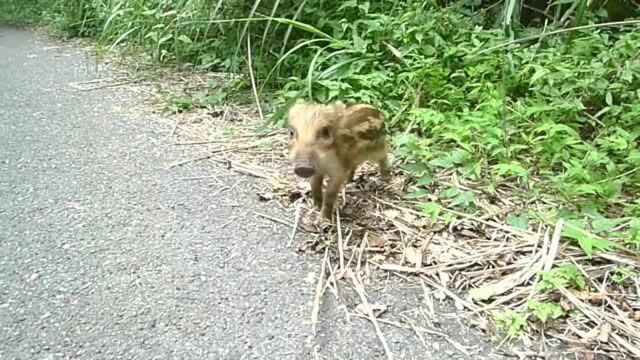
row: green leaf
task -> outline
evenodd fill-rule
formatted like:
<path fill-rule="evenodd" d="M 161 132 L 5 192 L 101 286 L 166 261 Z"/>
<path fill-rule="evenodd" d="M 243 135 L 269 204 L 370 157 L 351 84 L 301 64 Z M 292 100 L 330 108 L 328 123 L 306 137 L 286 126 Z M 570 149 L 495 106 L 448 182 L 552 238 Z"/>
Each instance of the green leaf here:
<path fill-rule="evenodd" d="M 492 314 L 498 328 L 506 333 L 508 338 L 517 338 L 522 331 L 526 325 L 526 319 L 521 315 L 511 309 L 507 308 L 506 310 L 502 311 L 496 311 Z"/>
<path fill-rule="evenodd" d="M 452 206 L 464 205 L 466 206 L 471 202 L 473 202 L 475 198 L 475 194 L 470 191 L 466 191 L 457 196 L 451 201 L 449 205 Z"/>
<path fill-rule="evenodd" d="M 192 40 L 186 35 L 183 34 L 179 36 L 178 39 L 179 40 L 185 43 L 192 43 Z"/>
<path fill-rule="evenodd" d="M 430 202 L 426 203 L 418 204 L 417 207 L 422 214 L 426 216 L 425 217 L 429 218 L 430 222 L 433 223 L 436 221 L 442 210 L 442 206 L 436 203 L 432 202 Z"/>
<path fill-rule="evenodd" d="M 593 220 L 591 224 L 591 225 L 593 232 L 598 233 L 605 232 L 612 229 L 617 226 L 621 223 L 625 221 L 625 219 L 618 219 L 598 218 L 600 219 Z"/>
<path fill-rule="evenodd" d="M 527 303 L 528 310 L 529 309 L 535 317 L 543 323 L 546 323 L 550 318 L 555 319 L 565 315 L 565 313 L 561 306 L 557 304 L 549 302 L 541 302 L 532 300 Z"/>
<path fill-rule="evenodd" d="M 516 228 L 526 230 L 528 227 L 529 220 L 527 216 L 520 216 L 513 214 L 509 214 L 506 219 L 507 224 Z"/>
<path fill-rule="evenodd" d="M 403 165 L 402 168 L 409 173 L 413 175 L 421 174 L 428 169 L 427 165 L 421 162 L 413 162 L 415 163 L 411 163 Z"/>
<path fill-rule="evenodd" d="M 607 92 L 605 96 L 605 100 L 607 105 L 611 106 L 613 105 L 613 101 L 611 92 Z"/>
<path fill-rule="evenodd" d="M 572 192 L 577 195 L 583 195 L 587 194 L 596 195 L 601 188 L 601 187 L 597 185 L 585 184 L 578 184 L 580 185 L 575 185 L 571 187 Z"/>
<path fill-rule="evenodd" d="M 366 45 L 366 42 L 359 36 L 354 32 L 353 35 L 353 40 L 354 48 L 357 50 L 364 50 Z"/>
<path fill-rule="evenodd" d="M 602 251 L 606 251 L 611 249 L 614 244 L 608 240 L 599 238 L 594 236 L 590 236 L 583 230 L 577 229 L 571 226 L 565 226 L 561 233 L 563 237 L 566 237 L 571 239 L 576 240 L 579 246 L 584 252 L 588 257 L 591 257 L 594 249 Z"/>
<path fill-rule="evenodd" d="M 437 158 L 430 161 L 429 164 L 433 165 L 434 166 L 445 168 L 450 168 L 454 166 L 454 163 L 451 157 L 443 157 L 441 158 Z"/>
<path fill-rule="evenodd" d="M 423 54 L 426 56 L 431 56 L 435 55 L 437 51 L 436 50 L 432 45 L 425 45 L 423 48 Z"/>
<path fill-rule="evenodd" d="M 578 289 L 583 289 L 586 284 L 585 280 L 582 274 L 574 264 L 552 268 L 552 270 L 540 272 L 540 281 L 538 282 L 537 289 L 542 291 L 556 289 L 560 287 L 567 287 L 567 286 Z"/>
<path fill-rule="evenodd" d="M 158 40 L 158 45 L 160 45 L 169 40 L 172 38 L 173 38 L 173 34 L 167 34 Z"/>
<path fill-rule="evenodd" d="M 622 190 L 622 182 L 618 180 L 616 181 L 610 181 L 608 182 L 603 186 L 600 189 L 603 196 L 610 200 L 614 200 L 619 197 Z"/>
<path fill-rule="evenodd" d="M 337 9 L 339 10 L 342 10 L 346 8 L 354 8 L 358 6 L 357 0 L 347 0 L 349 1 L 342 2 L 341 6 Z"/>
<path fill-rule="evenodd" d="M 427 196 L 429 193 L 425 190 L 419 190 L 414 192 L 406 194 L 404 197 L 406 199 L 418 199 Z"/>
<path fill-rule="evenodd" d="M 460 192 L 457 187 L 449 187 L 441 192 L 440 195 L 442 198 L 449 199 L 454 197 L 458 195 Z"/>
<path fill-rule="evenodd" d="M 534 84 L 536 82 L 541 78 L 548 74 L 549 72 L 550 71 L 543 67 L 540 67 L 532 76 L 530 80 L 530 85 Z"/>
<path fill-rule="evenodd" d="M 417 179 L 416 186 L 421 186 L 433 184 L 436 181 L 434 177 L 430 175 L 424 174 L 426 175 L 422 175 L 418 180 Z"/>

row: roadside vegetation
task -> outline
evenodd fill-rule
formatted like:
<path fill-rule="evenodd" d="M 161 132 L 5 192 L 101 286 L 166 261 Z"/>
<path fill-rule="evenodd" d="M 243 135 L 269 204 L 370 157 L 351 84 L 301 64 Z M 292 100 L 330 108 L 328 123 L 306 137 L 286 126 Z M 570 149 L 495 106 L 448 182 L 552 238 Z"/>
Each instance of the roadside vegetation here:
<path fill-rule="evenodd" d="M 286 108 L 298 98 L 326 102 L 334 100 L 368 102 L 382 108 L 396 159 L 411 182 L 400 209 L 446 225 L 463 216 L 473 223 L 492 220 L 522 238 L 549 233 L 544 243 L 512 248 L 512 258 L 481 265 L 484 270 L 495 269 L 494 283 L 485 278 L 465 284 L 471 301 L 487 301 L 496 327 L 510 337 L 520 337 L 525 330 L 543 331 L 562 318 L 575 329 L 562 339 L 589 348 L 640 354 L 640 301 L 638 291 L 640 230 L 640 3 L 632 0 L 378 1 L 342 1 L 100 0 L 5 0 L 0 8 L 4 20 L 45 25 L 63 38 L 84 37 L 95 39 L 103 55 L 115 49 L 135 49 L 146 56 L 141 61 L 203 71 L 239 74 L 234 80 L 182 96 L 166 96 L 174 111 L 233 103 L 253 103 L 256 94 L 267 125 L 282 126 Z M 499 277 L 511 262 L 521 271 Z"/>

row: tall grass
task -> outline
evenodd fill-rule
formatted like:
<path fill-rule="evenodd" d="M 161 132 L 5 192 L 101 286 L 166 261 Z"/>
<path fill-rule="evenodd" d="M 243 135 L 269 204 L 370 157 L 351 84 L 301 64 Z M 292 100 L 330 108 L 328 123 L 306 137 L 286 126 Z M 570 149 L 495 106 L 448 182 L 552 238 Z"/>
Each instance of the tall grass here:
<path fill-rule="evenodd" d="M 537 2 L 518 0 L 494 1 L 475 6 L 466 1 L 330 1 L 257 0 L 253 2 L 212 0 L 50 0 L 41 3 L 38 17 L 67 36 L 94 36 L 109 49 L 119 45 L 140 47 L 152 61 L 188 64 L 204 69 L 246 73 L 246 44 L 252 44 L 253 68 L 263 105 L 274 105 L 277 110 L 269 120 L 280 124 L 285 106 L 301 96 L 323 102 L 337 99 L 368 102 L 380 107 L 389 119 L 388 128 L 398 155 L 414 163 L 408 169 L 423 177 L 443 169 L 455 169 L 463 178 L 484 183 L 489 191 L 499 181 L 510 181 L 524 192 L 551 195 L 570 203 L 577 212 L 618 217 L 640 216 L 640 138 L 640 33 L 632 21 L 640 14 L 632 1 L 598 2 L 554 0 L 536 8 Z M 628 27 L 578 27 L 608 21 L 613 2 L 626 11 Z M 549 36 L 540 35 L 570 26 L 580 29 Z M 527 36 L 533 40 L 504 47 L 500 44 Z"/>

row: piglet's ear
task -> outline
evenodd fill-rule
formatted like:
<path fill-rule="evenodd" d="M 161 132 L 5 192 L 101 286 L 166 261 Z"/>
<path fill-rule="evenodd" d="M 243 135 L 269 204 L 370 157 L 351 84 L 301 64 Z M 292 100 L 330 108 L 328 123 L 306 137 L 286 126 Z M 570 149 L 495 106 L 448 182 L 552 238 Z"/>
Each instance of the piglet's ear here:
<path fill-rule="evenodd" d="M 343 114 L 345 110 L 348 107 L 341 101 L 336 101 L 329 105 L 332 110 L 338 114 Z"/>
<path fill-rule="evenodd" d="M 308 105 L 307 104 L 303 99 L 299 99 L 293 103 L 288 109 L 286 115 L 287 119 L 287 123 L 292 123 L 290 122 L 295 121 L 295 118 L 299 117 L 302 112 L 304 112 L 304 108 Z"/>

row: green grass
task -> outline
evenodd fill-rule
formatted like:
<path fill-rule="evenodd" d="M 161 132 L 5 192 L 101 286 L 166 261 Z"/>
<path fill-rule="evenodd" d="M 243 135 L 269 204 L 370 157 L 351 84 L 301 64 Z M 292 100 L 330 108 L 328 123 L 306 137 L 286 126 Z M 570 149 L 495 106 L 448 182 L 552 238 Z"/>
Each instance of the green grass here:
<path fill-rule="evenodd" d="M 394 149 L 425 193 L 434 174 L 444 170 L 456 171 L 461 179 L 479 183 L 489 193 L 505 182 L 513 184 L 523 199 L 549 198 L 567 205 L 551 213 L 513 215 L 509 221 L 524 227 L 530 219 L 552 222 L 561 215 L 579 230 L 565 232 L 565 238 L 575 240 L 586 251 L 611 248 L 611 241 L 633 248 L 640 247 L 640 120 L 640 37 L 637 6 L 629 1 L 593 2 L 589 7 L 584 0 L 553 2 L 548 8 L 531 11 L 527 3 L 515 0 L 478 4 L 467 1 L 407 1 L 403 2 L 258 0 L 254 2 L 209 0 L 53 0 L 22 2 L 15 0 L 8 2 L 16 19 L 36 20 L 50 26 L 64 37 L 87 36 L 96 38 L 106 52 L 118 46 L 141 48 L 149 61 L 195 66 L 201 69 L 247 74 L 247 37 L 252 47 L 254 71 L 264 108 L 275 109 L 269 121 L 282 125 L 285 107 L 299 97 L 325 102 L 333 100 L 362 101 L 378 105 L 386 115 Z M 443 202 L 465 211 L 474 211 L 473 193 L 439 193 Z M 543 32 L 610 21 L 629 20 L 628 26 L 585 28 L 542 37 Z M 198 94 L 197 102 L 181 99 L 182 107 L 221 99 L 213 93 Z M 249 87 L 248 77 L 222 93 L 229 94 Z M 511 46 L 499 46 L 508 41 L 527 37 L 531 39 Z M 620 19 L 621 8 L 630 18 Z M 420 192 L 409 196 L 419 199 Z"/>
<path fill-rule="evenodd" d="M 37 1 L 33 0 L 4 0 L 0 2 L 0 23 L 16 24 L 21 25 L 34 23 L 40 19 L 40 13 L 37 6 Z"/>

